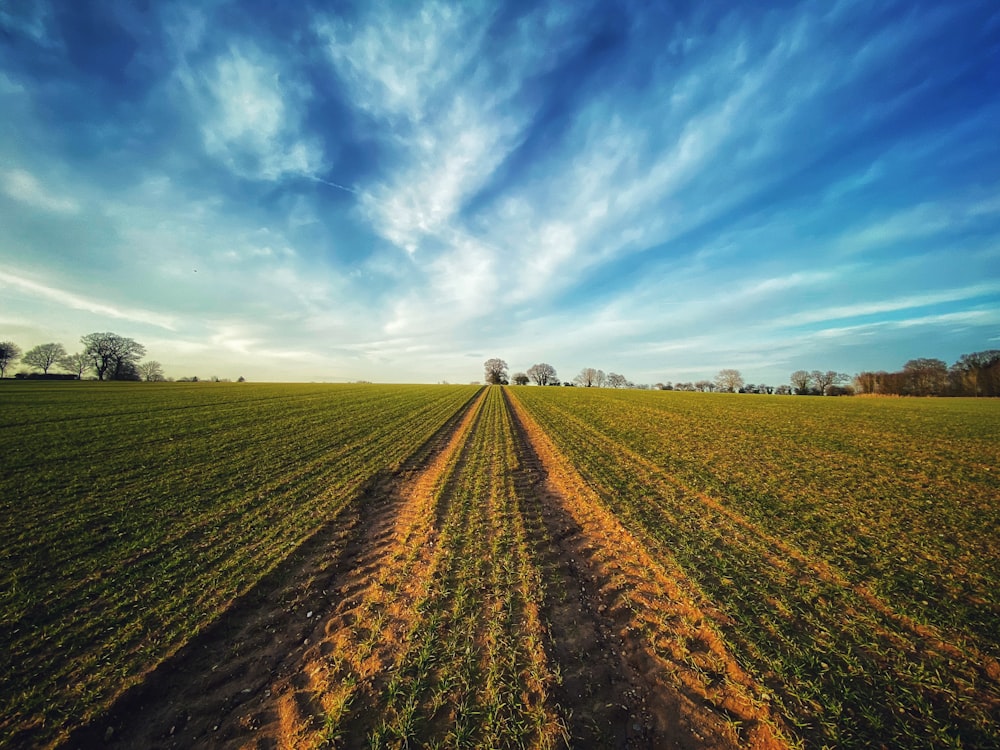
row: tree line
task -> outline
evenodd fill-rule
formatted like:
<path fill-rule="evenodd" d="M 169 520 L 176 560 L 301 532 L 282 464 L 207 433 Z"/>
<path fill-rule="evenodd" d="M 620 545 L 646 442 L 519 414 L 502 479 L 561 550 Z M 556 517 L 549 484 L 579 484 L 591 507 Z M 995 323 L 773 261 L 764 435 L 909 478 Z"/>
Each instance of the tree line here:
<path fill-rule="evenodd" d="M 746 382 L 739 370 L 728 368 L 720 370 L 713 380 L 647 385 L 637 385 L 623 375 L 586 366 L 570 381 L 560 381 L 554 367 L 547 363 L 537 363 L 523 371 L 508 375 L 508 364 L 501 358 L 491 358 L 484 363 L 485 381 L 489 384 L 540 385 L 624 388 L 787 395 L 820 395 L 824 396 L 867 395 L 924 396 L 1000 396 L 1000 350 L 986 350 L 963 355 L 950 367 L 941 359 L 923 358 L 909 360 L 899 372 L 866 371 L 853 376 L 832 370 L 798 370 L 790 374 L 789 383 L 776 386 Z"/>
<path fill-rule="evenodd" d="M 855 376 L 854 383 L 857 392 L 867 394 L 904 396 L 976 396 L 995 397 L 1000 396 L 1000 350 L 987 350 L 962 355 L 950 368 L 943 360 L 931 358 L 921 358 L 910 360 L 898 372 L 872 371 L 862 372 Z"/>
<path fill-rule="evenodd" d="M 560 380 L 554 367 L 547 363 L 536 363 L 522 372 L 515 372 L 512 376 L 508 375 L 509 365 L 501 358 L 491 358 L 484 363 L 484 379 L 487 384 L 506 385 L 526 385 L 530 383 L 540 386 L 571 386 L 625 388 L 650 388 L 648 385 L 637 386 L 623 375 L 612 372 L 606 373 L 602 370 L 594 368 L 583 368 L 579 374 L 575 376 L 572 382 Z"/>
<path fill-rule="evenodd" d="M 61 343 L 47 343 L 36 346 L 22 354 L 20 347 L 9 341 L 0 342 L 0 377 L 6 377 L 7 369 L 19 361 L 36 371 L 43 377 L 55 377 L 54 368 L 62 369 L 64 377 L 82 379 L 86 373 L 91 373 L 99 380 L 134 380 L 160 381 L 165 380 L 161 364 L 155 360 L 141 361 L 146 352 L 145 347 L 133 339 L 111 332 L 97 332 L 83 335 L 80 340 L 82 347 L 78 352 L 69 353 Z M 31 373 L 17 373 L 28 377 Z"/>
<path fill-rule="evenodd" d="M 146 348 L 135 340 L 112 332 L 98 332 L 85 335 L 80 339 L 82 347 L 78 352 L 68 353 L 63 345 L 58 343 L 41 344 L 23 353 L 20 347 L 10 341 L 0 341 L 0 378 L 7 377 L 7 370 L 19 361 L 35 371 L 22 370 L 15 374 L 16 378 L 67 379 L 82 380 L 86 376 L 99 380 L 163 382 L 175 380 L 165 376 L 161 363 L 155 360 L 142 360 L 146 353 Z M 199 376 L 178 377 L 176 382 L 200 382 Z M 211 382 L 229 382 L 228 379 L 211 376 Z M 242 375 L 237 382 L 246 382 Z M 60 374 L 53 371 L 61 368 Z"/>

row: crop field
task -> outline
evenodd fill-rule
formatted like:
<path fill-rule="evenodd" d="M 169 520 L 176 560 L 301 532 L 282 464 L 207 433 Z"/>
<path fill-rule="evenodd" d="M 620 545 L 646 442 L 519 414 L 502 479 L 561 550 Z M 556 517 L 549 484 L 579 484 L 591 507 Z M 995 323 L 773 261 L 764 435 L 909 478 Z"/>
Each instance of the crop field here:
<path fill-rule="evenodd" d="M 911 400 L 801 398 L 533 387 L 79 383 L 0 383 L 0 504 L 0 746 L 23 747 L 732 747 L 994 747 L 1000 744 L 1000 404 L 993 399 Z"/>

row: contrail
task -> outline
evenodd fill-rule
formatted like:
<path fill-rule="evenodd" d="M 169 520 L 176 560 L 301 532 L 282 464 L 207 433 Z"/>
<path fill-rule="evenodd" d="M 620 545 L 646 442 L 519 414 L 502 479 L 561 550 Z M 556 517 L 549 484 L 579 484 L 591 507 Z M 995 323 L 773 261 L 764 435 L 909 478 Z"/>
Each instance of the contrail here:
<path fill-rule="evenodd" d="M 359 192 L 355 189 L 311 175 L 307 175 L 308 178 L 314 181 L 354 194 Z"/>

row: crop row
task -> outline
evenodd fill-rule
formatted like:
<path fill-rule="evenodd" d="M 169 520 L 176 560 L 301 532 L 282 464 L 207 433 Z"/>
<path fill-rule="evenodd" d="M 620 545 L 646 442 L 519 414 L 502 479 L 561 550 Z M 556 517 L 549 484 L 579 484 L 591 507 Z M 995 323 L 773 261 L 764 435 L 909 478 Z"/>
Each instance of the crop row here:
<path fill-rule="evenodd" d="M 810 746 L 862 747 L 878 741 L 897 746 L 983 746 L 998 742 L 995 718 L 1000 699 L 996 658 L 997 527 L 994 419 L 990 404 L 957 416 L 920 404 L 908 408 L 880 403 L 731 398 L 676 394 L 543 389 L 512 390 L 606 505 L 662 559 L 679 566 L 722 611 L 721 629 L 737 658 L 768 688 L 798 736 Z"/>
<path fill-rule="evenodd" d="M 499 389 L 488 390 L 443 457 L 445 465 L 428 469 L 421 478 L 401 490 L 405 494 L 388 548 L 363 561 L 357 593 L 326 626 L 326 643 L 309 656 L 302 671 L 310 676 L 306 691 L 311 705 L 322 706 L 323 721 L 286 709 L 281 735 L 302 748 L 340 739 L 372 747 L 438 746 L 443 747 L 550 747 L 563 731 L 547 697 L 552 679 L 543 650 L 537 608 L 540 586 L 528 554 L 513 483 L 513 457 L 509 418 Z"/>
<path fill-rule="evenodd" d="M 248 590 L 317 528 L 329 521 L 378 473 L 388 471 L 419 449 L 475 393 L 475 387 L 227 385 L 19 384 L 0 389 L 6 446 L 0 480 L 0 532 L 5 541 L 0 558 L 0 639 L 6 646 L 0 660 L 0 744 L 13 739 L 23 744 L 45 741 L 90 716 L 189 639 L 233 600 Z"/>

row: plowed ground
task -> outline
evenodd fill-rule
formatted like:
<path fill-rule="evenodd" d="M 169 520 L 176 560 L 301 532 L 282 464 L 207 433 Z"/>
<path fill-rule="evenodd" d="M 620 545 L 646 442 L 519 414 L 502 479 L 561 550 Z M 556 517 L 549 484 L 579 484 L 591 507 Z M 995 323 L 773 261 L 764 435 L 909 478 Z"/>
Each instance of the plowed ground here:
<path fill-rule="evenodd" d="M 289 748 L 322 747 L 677 747 L 690 748 L 785 747 L 785 732 L 764 691 L 736 664 L 719 635 L 725 618 L 703 599 L 679 569 L 664 567 L 608 512 L 532 419 L 499 388 L 488 388 L 397 472 L 380 478 L 214 624 L 96 721 L 72 735 L 66 746 Z"/>

